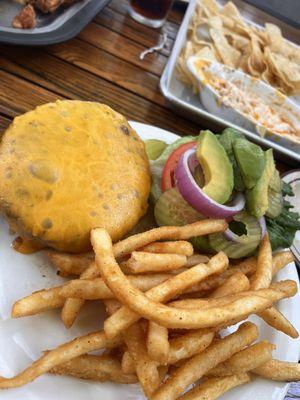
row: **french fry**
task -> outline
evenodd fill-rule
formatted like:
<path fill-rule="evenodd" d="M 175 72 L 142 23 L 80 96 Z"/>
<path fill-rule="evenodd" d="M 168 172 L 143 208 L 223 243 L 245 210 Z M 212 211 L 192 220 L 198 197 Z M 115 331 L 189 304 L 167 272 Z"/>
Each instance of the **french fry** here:
<path fill-rule="evenodd" d="M 229 294 L 232 294 L 249 290 L 250 288 L 250 284 L 249 280 L 246 275 L 239 271 L 235 273 L 226 280 L 223 285 L 219 286 L 214 292 L 209 295 L 209 298 L 216 298 L 225 296 Z"/>
<path fill-rule="evenodd" d="M 191 288 L 190 292 L 197 292 L 197 291 L 205 293 L 215 289 L 225 283 L 226 280 L 232 275 L 239 271 L 248 276 L 251 276 L 256 270 L 257 264 L 257 260 L 255 257 L 251 257 L 238 264 L 225 270 L 222 274 L 214 276 L 214 275 L 209 277 L 198 284 Z M 293 260 L 292 252 L 286 251 L 282 251 L 275 254 L 273 258 L 272 269 L 272 275 L 275 276 L 277 272 Z"/>
<path fill-rule="evenodd" d="M 135 374 L 135 367 L 134 362 L 128 350 L 126 350 L 123 354 L 121 363 L 121 367 L 124 374 Z"/>
<path fill-rule="evenodd" d="M 84 280 L 76 279 L 68 282 L 62 286 L 60 291 L 60 295 L 64 297 L 71 297 L 83 299 L 87 300 L 106 299 L 111 299 L 115 298 L 113 292 L 109 289 L 105 283 L 102 278 L 96 278 L 91 280 L 86 279 Z M 161 283 L 172 277 L 172 274 L 149 274 L 147 275 L 136 275 L 128 276 L 128 278 L 132 284 L 144 292 Z"/>
<path fill-rule="evenodd" d="M 203 351 L 211 344 L 215 334 L 214 331 L 207 329 L 201 329 L 188 332 L 178 337 L 174 338 L 169 341 L 169 346 L 170 348 L 168 356 L 167 365 L 174 365 L 180 361 L 191 357 Z M 133 361 L 128 352 L 124 352 L 122 360 L 122 368 L 123 372 L 127 374 L 131 374 L 135 372 Z"/>
<path fill-rule="evenodd" d="M 46 311 L 52 309 L 61 307 L 64 305 L 65 299 L 64 297 L 60 296 L 61 286 L 60 286 L 42 290 L 32 293 L 32 294 L 21 299 L 14 303 L 12 310 L 12 318 L 17 318 L 32 315 Z"/>
<path fill-rule="evenodd" d="M 67 298 L 62 309 L 61 313 L 61 317 L 64 324 L 66 328 L 70 328 L 73 324 L 86 300 L 75 298 Z M 90 279 L 98 276 L 99 272 L 96 263 L 92 262 L 86 270 L 80 275 L 80 279 Z"/>
<path fill-rule="evenodd" d="M 178 361 L 189 358 L 205 350 L 211 343 L 214 337 L 214 331 L 207 329 L 199 329 L 201 330 L 190 331 L 176 338 L 170 340 L 170 348 L 168 358 L 168 364 L 173 365 L 177 363 Z"/>
<path fill-rule="evenodd" d="M 252 372 L 262 377 L 276 381 L 282 381 L 291 382 L 300 380 L 300 364 L 296 362 L 289 362 L 281 361 L 275 359 L 268 361 L 264 364 L 254 369 Z"/>
<path fill-rule="evenodd" d="M 157 390 L 151 398 L 151 400 L 174 400 L 178 398 L 186 388 L 204 376 L 206 372 L 210 370 L 220 363 L 226 360 L 236 353 L 255 341 L 258 336 L 258 332 L 257 327 L 253 324 L 248 322 L 241 325 L 236 332 L 214 343 L 201 353 L 196 355 L 189 360 L 175 371 L 166 382 L 166 383 Z"/>
<path fill-rule="evenodd" d="M 120 345 L 122 342 L 121 338 L 108 339 L 103 331 L 99 331 L 83 336 L 79 337 L 56 348 L 50 351 L 32 364 L 15 377 L 9 378 L 0 377 L 0 387 L 1 389 L 18 387 L 26 384 L 32 381 L 41 375 L 51 370 L 58 365 L 68 361 L 86 353 L 105 348 L 112 348 Z"/>
<path fill-rule="evenodd" d="M 173 277 L 147 292 L 147 296 L 151 298 L 152 303 L 160 301 L 167 301 L 176 295 L 180 294 L 187 288 L 192 286 L 208 275 L 224 270 L 228 264 L 228 258 L 224 253 L 220 253 L 210 260 L 208 264 L 201 264 Z M 114 276 L 117 277 L 117 284 L 122 291 L 116 290 L 115 285 L 113 290 L 115 294 L 119 299 L 123 298 L 125 285 L 123 287 L 124 277 L 127 284 L 126 290 L 130 289 L 129 295 L 137 296 L 141 297 L 142 293 L 128 282 L 119 267 L 116 263 L 112 254 L 110 238 L 104 230 L 100 229 L 92 230 L 91 239 L 96 252 L 97 263 L 101 271 L 101 273 L 107 284 L 111 281 L 108 276 L 114 269 Z M 112 336 L 120 334 L 121 332 L 139 319 L 140 315 L 129 308 L 123 307 L 105 321 L 105 329 L 108 336 Z M 108 270 L 102 267 L 108 266 Z"/>
<path fill-rule="evenodd" d="M 148 333 L 147 338 L 147 349 L 149 357 L 153 360 L 159 362 L 159 364 L 163 365 L 167 364 L 169 351 L 168 329 L 151 321 L 149 321 Z"/>
<path fill-rule="evenodd" d="M 124 273 L 129 274 L 151 273 L 160 272 L 165 272 L 175 270 L 180 268 L 184 266 L 187 260 L 186 256 L 181 254 L 153 253 L 148 252 L 134 251 L 129 259 L 121 264 L 121 267 Z"/>
<path fill-rule="evenodd" d="M 235 301 L 226 307 L 218 307 L 208 309 L 200 310 L 175 309 L 156 302 L 146 296 L 131 284 L 122 272 L 115 260 L 112 251 L 112 246 L 110 237 L 104 229 L 99 228 L 93 230 L 91 234 L 91 239 L 96 255 L 96 261 L 102 276 L 110 288 L 115 294 L 118 300 L 125 304 L 141 316 L 169 328 L 176 328 L 193 329 L 218 326 L 230 320 L 238 318 L 244 319 L 251 314 L 259 312 L 271 306 L 273 302 L 269 299 L 256 295 L 249 295 Z M 105 322 L 104 328 L 107 335 L 111 334 L 107 326 L 107 321 L 115 317 L 122 309 L 120 309 Z M 282 293 L 274 291 L 278 294 L 278 298 L 282 298 Z"/>
<path fill-rule="evenodd" d="M 138 250 L 140 251 L 154 253 L 180 254 L 189 257 L 193 255 L 193 247 L 191 243 L 186 241 L 182 241 L 178 240 L 179 241 L 173 241 L 157 242 L 151 243 Z"/>
<path fill-rule="evenodd" d="M 271 282 L 273 274 L 272 255 L 272 251 L 271 246 L 269 240 L 268 234 L 266 234 L 261 243 L 259 249 L 257 265 L 257 269 L 255 273 L 251 279 L 251 287 L 255 290 L 268 287 Z M 265 320 L 265 322 L 276 329 L 285 333 L 293 337 L 298 337 L 298 333 L 294 327 L 289 322 L 274 306 L 269 309 L 265 310 L 258 315 Z"/>
<path fill-rule="evenodd" d="M 272 271 L 272 275 L 273 277 L 277 274 L 279 270 L 286 266 L 288 264 L 294 261 L 294 258 L 292 253 L 288 250 L 289 251 L 282 251 L 278 252 L 273 256 Z"/>
<path fill-rule="evenodd" d="M 272 268 L 273 270 L 272 261 L 272 252 L 271 245 L 269 239 L 268 233 L 266 233 L 260 244 L 259 248 L 257 264 L 257 268 L 254 274 L 251 278 L 251 289 L 256 290 L 266 288 L 271 284 L 272 278 Z"/>
<path fill-rule="evenodd" d="M 246 373 L 242 374 L 234 375 L 218 378 L 212 378 L 208 379 L 199 385 L 189 391 L 184 395 L 180 397 L 180 400 L 214 400 L 228 391 L 233 388 L 241 385 L 246 383 L 250 381 L 250 375 Z"/>
<path fill-rule="evenodd" d="M 296 329 L 286 317 L 278 310 L 274 307 L 265 310 L 260 313 L 258 313 L 258 316 L 262 318 L 267 324 L 279 331 L 280 331 L 293 338 L 298 338 L 299 334 L 297 330 Z"/>
<path fill-rule="evenodd" d="M 240 373 L 244 373 L 252 370 L 272 359 L 272 352 L 276 346 L 266 341 L 261 341 L 246 348 L 233 355 L 232 357 L 222 363 L 218 365 L 207 373 L 208 376 L 213 376 L 217 377 L 224 376 L 228 376 Z"/>
<path fill-rule="evenodd" d="M 58 269 L 60 276 L 80 275 L 87 269 L 89 265 L 94 259 L 94 253 L 76 254 L 71 254 L 54 251 L 47 251 L 46 254 L 51 263 Z"/>
<path fill-rule="evenodd" d="M 150 397 L 155 390 L 159 387 L 161 380 L 158 370 L 158 363 L 152 360 L 149 356 L 147 352 L 145 337 L 143 331 L 138 323 L 135 323 L 127 329 L 123 336 L 125 342 L 128 348 L 130 354 L 134 362 L 135 366 L 136 373 L 143 390 L 146 396 Z"/>
<path fill-rule="evenodd" d="M 259 296 L 263 298 L 268 299 L 273 302 L 275 302 L 283 298 L 290 297 L 296 294 L 297 288 L 295 282 L 290 280 L 285 281 L 277 282 L 273 284 L 267 289 L 253 290 L 236 293 L 222 297 L 218 298 L 192 299 L 186 299 L 174 301 L 171 303 L 169 303 L 169 306 L 178 308 L 183 309 L 207 309 L 217 307 L 229 306 L 233 302 L 239 300 L 243 298 L 247 298 L 253 296 Z"/>
<path fill-rule="evenodd" d="M 131 236 L 114 244 L 113 252 L 116 258 L 132 253 L 134 251 L 151 243 L 162 240 L 185 240 L 195 236 L 206 235 L 210 233 L 223 232 L 227 227 L 227 223 L 223 220 L 214 220 L 206 219 L 208 220 L 203 220 L 184 226 L 164 226 Z"/>
<path fill-rule="evenodd" d="M 109 381 L 126 384 L 136 383 L 138 381 L 136 374 L 124 374 L 119 361 L 114 357 L 106 355 L 94 356 L 96 355 L 82 355 L 69 361 L 58 365 L 50 370 L 49 372 L 53 374 L 64 375 L 68 375 L 82 379 L 86 379 L 103 382 L 105 381 Z"/>

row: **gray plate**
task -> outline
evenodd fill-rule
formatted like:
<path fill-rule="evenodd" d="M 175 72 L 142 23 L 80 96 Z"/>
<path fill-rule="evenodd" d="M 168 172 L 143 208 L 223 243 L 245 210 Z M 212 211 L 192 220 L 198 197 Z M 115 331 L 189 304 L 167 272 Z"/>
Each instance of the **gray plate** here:
<path fill-rule="evenodd" d="M 268 134 L 264 137 L 259 136 L 258 133 L 244 129 L 230 122 L 216 116 L 206 111 L 200 101 L 199 97 L 193 93 L 191 89 L 182 84 L 176 77 L 175 68 L 177 60 L 181 50 L 185 43 L 187 31 L 190 19 L 196 6 L 197 0 L 191 0 L 177 36 L 171 55 L 161 78 L 160 87 L 163 94 L 175 109 L 179 113 L 203 125 L 205 124 L 209 128 L 217 131 L 228 126 L 235 128 L 242 132 L 253 141 L 265 147 L 272 147 L 276 152 L 278 157 L 293 164 L 300 161 L 300 145 L 286 138 L 280 137 L 277 135 Z M 234 0 L 234 2 L 247 20 L 258 25 L 263 25 L 264 22 L 272 22 L 279 26 L 282 30 L 286 38 L 296 43 L 300 43 L 300 31 L 271 16 L 256 8 L 239 0 Z M 224 4 L 226 0 L 219 0 L 219 3 Z M 298 103 L 299 99 L 294 99 Z"/>
<path fill-rule="evenodd" d="M 11 21 L 21 8 L 21 5 L 11 0 L 0 0 L 0 42 L 5 43 L 25 45 L 46 45 L 61 42 L 69 39 L 77 35 L 90 20 L 110 1 L 108 0 L 82 0 L 68 8 L 59 8 L 54 14 L 45 14 L 39 13 L 37 16 L 37 28 L 30 30 L 16 29 L 11 27 Z"/>

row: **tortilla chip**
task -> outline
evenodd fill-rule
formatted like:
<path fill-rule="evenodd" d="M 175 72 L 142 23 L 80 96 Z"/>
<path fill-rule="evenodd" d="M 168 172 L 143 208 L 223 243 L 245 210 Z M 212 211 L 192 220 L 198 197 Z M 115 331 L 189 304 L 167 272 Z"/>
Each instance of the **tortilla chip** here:
<path fill-rule="evenodd" d="M 252 76 L 257 77 L 258 77 L 263 73 L 266 68 L 266 63 L 264 59 L 264 54 L 261 48 L 259 38 L 253 34 L 251 34 L 250 53 L 250 55 L 248 59 L 248 69 Z"/>
<path fill-rule="evenodd" d="M 214 43 L 218 53 L 223 62 L 230 67 L 234 68 L 238 65 L 241 54 L 241 53 L 229 44 L 223 32 L 221 30 L 221 32 L 215 29 L 210 29 L 210 35 Z"/>

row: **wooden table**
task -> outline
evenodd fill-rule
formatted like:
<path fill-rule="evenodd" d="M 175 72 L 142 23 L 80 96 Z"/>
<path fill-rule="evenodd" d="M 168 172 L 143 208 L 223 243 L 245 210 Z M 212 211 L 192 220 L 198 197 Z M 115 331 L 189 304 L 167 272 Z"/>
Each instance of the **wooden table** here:
<path fill-rule="evenodd" d="M 166 27 L 168 32 L 167 46 L 163 51 L 149 55 L 142 61 L 138 58 L 142 51 L 158 43 L 160 32 L 139 24 L 126 15 L 127 1 L 113 0 L 76 38 L 64 43 L 41 48 L 29 48 L 0 45 L 0 131 L 4 130 L 15 116 L 30 110 L 38 105 L 58 99 L 78 99 L 104 102 L 123 114 L 130 119 L 155 125 L 182 135 L 189 134 L 197 134 L 202 127 L 191 122 L 177 115 L 170 110 L 159 90 L 159 80 L 174 42 L 185 9 L 176 8 L 170 13 Z M 288 169 L 283 164 L 281 169 Z"/>
<path fill-rule="evenodd" d="M 200 127 L 178 116 L 167 108 L 165 100 L 159 90 L 159 80 L 171 49 L 183 14 L 183 9 L 171 11 L 167 25 L 169 36 L 166 50 L 148 56 L 142 61 L 138 58 L 142 51 L 158 43 L 160 34 L 158 30 L 154 30 L 139 24 L 126 15 L 127 1 L 113 0 L 76 38 L 64 43 L 41 48 L 31 48 L 0 45 L 0 82 L 1 86 L 0 109 L 0 130 L 6 128 L 12 118 L 41 104 L 63 98 L 89 100 L 106 103 L 130 119 L 155 125 L 180 134 L 197 134 Z"/>

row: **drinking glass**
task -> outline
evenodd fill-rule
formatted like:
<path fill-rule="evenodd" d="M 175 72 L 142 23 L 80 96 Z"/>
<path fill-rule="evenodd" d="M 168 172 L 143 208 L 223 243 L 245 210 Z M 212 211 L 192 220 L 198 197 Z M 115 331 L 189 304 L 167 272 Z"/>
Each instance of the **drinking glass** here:
<path fill-rule="evenodd" d="M 163 25 L 172 6 L 174 0 L 131 0 L 129 6 L 128 11 L 131 17 L 140 23 L 155 28 L 159 28 Z"/>

